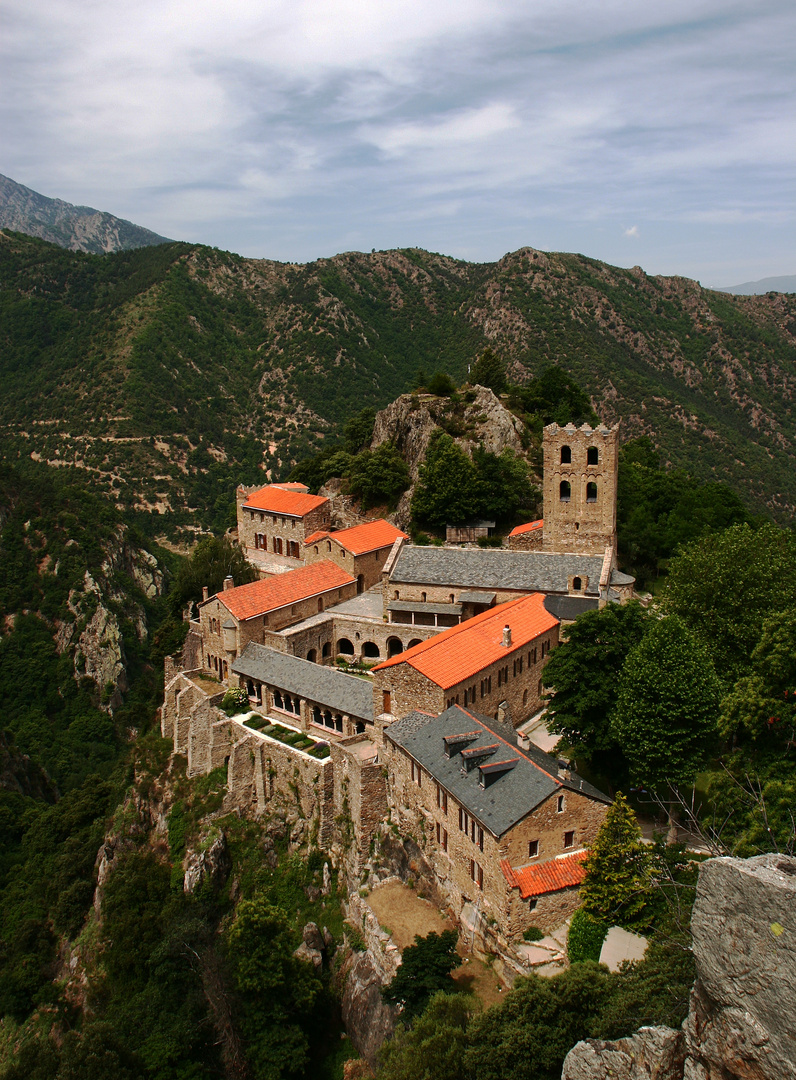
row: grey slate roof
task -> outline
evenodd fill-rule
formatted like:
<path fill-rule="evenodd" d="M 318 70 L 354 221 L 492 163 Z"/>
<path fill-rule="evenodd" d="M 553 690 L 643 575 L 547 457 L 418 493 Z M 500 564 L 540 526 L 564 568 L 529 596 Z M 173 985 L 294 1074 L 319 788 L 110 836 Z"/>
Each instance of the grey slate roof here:
<path fill-rule="evenodd" d="M 496 837 L 502 836 L 549 796 L 558 791 L 573 790 L 604 803 L 611 803 L 609 798 L 573 773 L 570 780 L 558 778 L 558 762 L 532 744 L 526 751 L 517 746 L 516 733 L 505 725 L 474 712 L 455 705 L 437 717 L 415 712 L 387 727 L 384 736 L 404 750 L 472 816 Z M 486 777 L 486 786 L 481 788 L 478 765 L 463 773 L 461 752 L 446 756 L 444 737 L 476 732 L 477 736 L 461 747 L 471 750 L 497 743 L 499 748 L 489 757 L 482 760 L 489 765 L 511 761 L 517 761 L 509 770 Z"/>
<path fill-rule="evenodd" d="M 512 589 L 516 590 L 567 593 L 568 578 L 577 575 L 589 578 L 586 595 L 598 596 L 603 560 L 602 556 L 486 549 L 442 548 L 404 545 L 390 575 L 390 581 L 394 583 L 457 586 L 469 589 Z M 632 580 L 625 575 L 619 575 L 628 582 Z"/>
<path fill-rule="evenodd" d="M 565 621 L 573 621 L 584 611 L 598 609 L 599 601 L 597 597 L 585 596 L 572 596 L 548 595 L 543 602 L 546 610 L 560 620 Z"/>
<path fill-rule="evenodd" d="M 356 718 L 373 722 L 372 688 L 369 682 L 321 665 L 250 642 L 240 657 L 230 667 L 235 674 L 250 678 Z"/>
<path fill-rule="evenodd" d="M 496 592 L 470 591 L 462 591 L 459 596 L 459 602 L 462 604 L 470 603 L 471 604 L 480 604 L 491 605 L 496 599 Z"/>

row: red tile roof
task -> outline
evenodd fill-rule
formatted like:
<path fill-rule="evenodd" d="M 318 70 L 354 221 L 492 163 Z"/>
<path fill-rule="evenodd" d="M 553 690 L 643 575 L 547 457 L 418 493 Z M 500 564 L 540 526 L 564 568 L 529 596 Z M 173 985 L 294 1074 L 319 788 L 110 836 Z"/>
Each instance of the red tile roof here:
<path fill-rule="evenodd" d="M 375 666 L 373 670 L 378 671 L 405 662 L 442 688 L 447 689 L 471 677 L 486 667 L 509 657 L 535 639 L 559 625 L 559 621 L 544 608 L 544 594 L 535 593 L 494 607 L 413 647 L 393 658 Z M 508 648 L 502 645 L 503 628 L 507 625 L 511 628 L 512 642 Z"/>
<path fill-rule="evenodd" d="M 361 554 L 391 546 L 398 537 L 408 539 L 408 535 L 384 519 L 377 519 L 366 523 L 346 529 L 332 532 L 316 532 L 305 540 L 305 544 L 311 544 L 327 538 L 335 540 L 346 550 L 356 556 Z"/>
<path fill-rule="evenodd" d="M 512 868 L 507 860 L 501 861 L 501 868 L 510 886 L 518 888 L 522 899 L 538 896 L 581 884 L 585 875 L 584 862 L 590 852 L 583 850 L 571 854 L 547 860 L 541 863 L 529 865 L 518 869 Z"/>
<path fill-rule="evenodd" d="M 296 517 L 301 517 L 329 501 L 324 497 L 307 494 L 305 491 L 287 490 L 286 487 L 274 484 L 265 487 L 248 495 L 243 505 L 246 508 L 259 510 Z"/>
<path fill-rule="evenodd" d="M 540 519 L 535 521 L 517 526 L 510 532 L 509 536 L 516 536 L 520 535 L 543 528 L 544 520 Z"/>
<path fill-rule="evenodd" d="M 218 599 L 238 621 L 243 621 L 258 616 L 353 582 L 355 578 L 330 561 L 326 560 L 277 575 L 273 577 L 223 591 L 211 599 Z"/>

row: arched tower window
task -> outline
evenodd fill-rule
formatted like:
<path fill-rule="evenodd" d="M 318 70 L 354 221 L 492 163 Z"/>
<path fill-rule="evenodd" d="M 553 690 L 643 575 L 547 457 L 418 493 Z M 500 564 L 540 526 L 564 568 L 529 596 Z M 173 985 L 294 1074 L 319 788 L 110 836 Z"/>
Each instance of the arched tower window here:
<path fill-rule="evenodd" d="M 560 486 L 560 501 L 565 502 L 569 502 L 571 497 L 571 484 L 567 481 L 561 481 Z"/>
<path fill-rule="evenodd" d="M 577 576 L 573 578 L 573 584 L 572 586 L 574 591 L 580 591 L 582 588 L 582 579 Z"/>
<path fill-rule="evenodd" d="M 597 503 L 597 484 L 594 482 L 589 482 L 586 486 L 586 503 Z"/>
<path fill-rule="evenodd" d="M 563 464 L 570 464 L 572 459 L 571 454 L 571 448 L 567 445 L 561 446 L 560 455 L 560 462 Z"/>
<path fill-rule="evenodd" d="M 597 465 L 599 462 L 599 453 L 598 448 L 593 446 L 588 448 L 587 453 L 587 465 Z"/>

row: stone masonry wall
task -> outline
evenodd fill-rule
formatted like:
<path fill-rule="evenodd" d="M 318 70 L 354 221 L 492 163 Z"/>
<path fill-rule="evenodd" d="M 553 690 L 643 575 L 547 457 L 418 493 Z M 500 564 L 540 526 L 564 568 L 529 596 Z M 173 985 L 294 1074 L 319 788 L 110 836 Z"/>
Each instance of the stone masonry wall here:
<path fill-rule="evenodd" d="M 375 746 L 360 735 L 330 743 L 334 777 L 334 810 L 338 836 L 348 871 L 353 879 L 357 879 L 362 863 L 366 860 L 371 843 L 379 828 L 386 818 L 388 810 L 384 767 L 375 760 L 362 760 L 363 751 L 366 757 L 370 748 L 375 755 Z"/>
<path fill-rule="evenodd" d="M 585 424 L 578 428 L 571 424 L 563 428 L 551 423 L 543 430 L 543 466 L 543 551 L 597 554 L 602 555 L 607 547 L 616 545 L 616 505 L 618 466 L 618 424 L 610 429 L 602 426 L 594 429 Z M 590 482 L 596 484 L 597 497 L 593 502 L 587 501 L 587 486 Z M 570 484 L 569 501 L 561 500 L 561 482 Z M 597 451 L 597 464 L 588 464 L 588 452 L 590 448 Z M 571 462 L 561 462 L 562 447 L 570 450 Z"/>
<path fill-rule="evenodd" d="M 304 562 L 311 563 L 326 560 L 332 561 L 356 578 L 362 576 L 360 591 L 367 590 L 380 581 L 383 567 L 391 550 L 392 545 L 356 556 L 348 551 L 332 537 L 304 547 Z"/>
<path fill-rule="evenodd" d="M 526 646 L 506 648 L 505 658 L 484 668 L 468 679 L 444 690 L 406 663 L 374 671 L 374 717 L 384 713 L 385 692 L 390 692 L 391 717 L 398 720 L 414 710 L 439 713 L 452 704 L 460 704 L 497 719 L 500 707 L 505 703 L 505 722 L 518 726 L 542 708 L 543 669 L 547 661 L 547 652 L 558 645 L 560 627 L 556 626 Z M 546 656 L 542 657 L 544 643 Z"/>
<path fill-rule="evenodd" d="M 244 510 L 243 505 L 253 489 L 239 487 L 236 494 L 237 510 L 238 541 L 249 559 L 256 562 L 266 555 L 269 563 L 284 565 L 286 569 L 295 568 L 304 564 L 305 558 L 304 540 L 313 532 L 330 529 L 330 505 L 328 501 L 300 518 L 255 510 Z M 287 556 L 287 541 L 298 542 L 299 557 L 295 558 Z M 255 537 L 257 533 L 266 535 L 267 551 L 255 547 Z M 281 556 L 273 551 L 274 538 L 281 538 L 283 550 Z"/>

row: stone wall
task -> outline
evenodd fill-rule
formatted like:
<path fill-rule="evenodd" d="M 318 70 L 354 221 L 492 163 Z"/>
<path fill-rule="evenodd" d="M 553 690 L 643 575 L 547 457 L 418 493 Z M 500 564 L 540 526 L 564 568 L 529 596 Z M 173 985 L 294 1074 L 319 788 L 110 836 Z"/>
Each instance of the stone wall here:
<path fill-rule="evenodd" d="M 327 560 L 332 561 L 359 580 L 359 591 L 367 590 L 380 581 L 383 568 L 393 545 L 358 555 L 351 553 L 332 537 L 304 547 L 305 562 L 309 563 Z"/>
<path fill-rule="evenodd" d="M 507 547 L 511 550 L 534 551 L 539 551 L 543 549 L 543 528 L 540 528 L 513 536 L 507 537 Z"/>
<path fill-rule="evenodd" d="M 603 554 L 607 546 L 616 544 L 616 507 L 618 464 L 618 424 L 610 429 L 603 426 L 593 429 L 587 423 L 577 428 L 572 423 L 563 428 L 551 423 L 543 430 L 543 466 L 543 551 Z M 589 502 L 587 488 L 590 483 L 596 485 L 596 499 Z M 562 500 L 561 483 L 569 484 L 569 498 Z M 596 452 L 597 462 L 589 465 L 588 454 L 590 449 Z M 571 461 L 562 461 L 562 449 L 565 457 L 568 447 Z"/>
<path fill-rule="evenodd" d="M 239 487 L 236 492 L 238 541 L 249 559 L 257 563 L 267 556 L 267 562 L 290 570 L 304 564 L 304 542 L 313 532 L 330 529 L 330 506 L 328 500 L 301 518 L 288 515 L 273 514 L 267 511 L 253 510 L 244 510 L 243 506 L 249 494 L 259 488 Z M 298 557 L 288 557 L 288 540 L 298 544 Z M 266 548 L 260 548 L 255 541 L 256 533 L 266 536 Z M 282 540 L 282 555 L 274 551 L 274 538 Z"/>
<path fill-rule="evenodd" d="M 338 837 L 351 881 L 358 881 L 359 871 L 368 854 L 372 841 L 388 812 L 385 771 L 378 759 L 376 746 L 367 737 L 356 736 L 330 743 L 334 777 L 334 793 L 333 798 Z"/>

